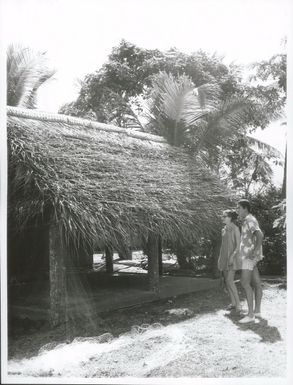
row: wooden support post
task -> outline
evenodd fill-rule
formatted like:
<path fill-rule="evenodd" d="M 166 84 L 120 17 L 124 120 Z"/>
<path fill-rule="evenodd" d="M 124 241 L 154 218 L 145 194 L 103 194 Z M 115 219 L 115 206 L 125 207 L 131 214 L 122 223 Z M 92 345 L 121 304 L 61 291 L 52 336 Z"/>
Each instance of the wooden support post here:
<path fill-rule="evenodd" d="M 155 293 L 159 293 L 159 266 L 158 239 L 158 235 L 154 234 L 155 233 L 150 233 L 148 239 L 148 266 L 149 284 L 149 289 Z"/>
<path fill-rule="evenodd" d="M 159 271 L 159 275 L 161 276 L 163 275 L 163 271 L 162 254 L 162 240 L 160 235 L 158 238 L 158 255 Z"/>
<path fill-rule="evenodd" d="M 50 324 L 54 327 L 66 321 L 66 298 L 67 294 L 66 289 L 66 278 L 65 255 L 66 251 L 63 247 L 59 230 L 57 226 L 51 226 L 49 232 L 49 255 L 50 277 Z"/>
<path fill-rule="evenodd" d="M 109 274 L 113 274 L 114 271 L 113 266 L 113 251 L 110 247 L 106 247 L 105 249 L 106 267 L 106 272 Z"/>

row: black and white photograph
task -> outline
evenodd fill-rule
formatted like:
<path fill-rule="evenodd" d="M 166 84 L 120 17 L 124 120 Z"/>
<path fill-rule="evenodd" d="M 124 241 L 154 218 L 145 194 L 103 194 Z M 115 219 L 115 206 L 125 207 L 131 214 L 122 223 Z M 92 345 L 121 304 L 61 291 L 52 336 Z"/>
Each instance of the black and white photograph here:
<path fill-rule="evenodd" d="M 290 205 L 292 150 L 292 83 L 287 68 L 292 68 L 293 3 L 289 0 L 0 0 L 1 16 L 1 144 L 1 384 L 81 383 L 160 384 L 238 383 L 243 384 L 290 384 L 290 374 L 292 298 L 287 293 L 290 265 Z"/>

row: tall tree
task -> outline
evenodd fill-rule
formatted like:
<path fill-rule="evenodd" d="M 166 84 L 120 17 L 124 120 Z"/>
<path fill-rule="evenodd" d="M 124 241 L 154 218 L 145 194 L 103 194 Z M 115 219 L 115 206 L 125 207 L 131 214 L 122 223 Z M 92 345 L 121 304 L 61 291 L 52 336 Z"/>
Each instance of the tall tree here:
<path fill-rule="evenodd" d="M 279 112 L 283 110 L 287 99 L 287 55 L 284 53 L 280 53 L 272 56 L 269 60 L 255 63 L 251 66 L 255 70 L 255 74 L 250 78 L 253 80 L 262 80 L 266 85 L 259 85 L 255 88 L 258 92 L 258 97 L 266 101 L 268 107 L 263 109 L 264 114 L 266 110 Z M 282 187 L 282 197 L 285 198 L 286 194 L 286 185 L 287 163 L 287 145 L 286 143 L 285 156 L 284 173 Z M 284 117 L 282 125 L 286 125 L 285 117 Z M 265 125 L 260 127 L 265 128 Z"/>
<path fill-rule="evenodd" d="M 234 64 L 225 65 L 222 58 L 216 54 L 210 55 L 200 50 L 187 55 L 173 47 L 164 53 L 159 50 L 150 50 L 141 48 L 123 39 L 118 46 L 113 48 L 106 63 L 97 71 L 86 76 L 81 83 L 81 88 L 77 100 L 61 107 L 59 112 L 71 115 L 85 117 L 89 116 L 99 121 L 142 130 L 143 126 L 140 114 L 144 100 L 148 98 L 151 91 L 152 77 L 160 72 L 166 72 L 177 77 L 183 75 L 188 76 L 196 87 L 209 83 L 217 83 L 220 91 L 220 98 L 224 101 L 232 97 L 247 98 L 255 102 L 254 107 L 246 115 L 246 124 L 253 129 L 260 127 L 265 128 L 271 120 L 277 118 L 283 104 L 280 94 L 272 87 L 265 86 L 267 85 L 243 83 L 241 67 Z M 265 76 L 266 72 L 264 63 L 262 63 L 262 71 L 254 73 L 257 78 Z M 281 79 L 279 84 L 284 84 Z"/>
<path fill-rule="evenodd" d="M 188 55 L 173 48 L 164 53 L 158 50 L 142 49 L 131 43 L 122 40 L 118 46 L 113 48 L 107 62 L 96 72 L 86 76 L 82 84 L 79 96 L 75 102 L 61 107 L 60 112 L 76 115 L 77 110 L 80 116 L 92 111 L 98 121 L 111 123 L 126 127 L 134 127 L 142 129 L 142 125 L 139 114 L 143 100 L 148 97 L 148 92 L 152 83 L 152 76 L 163 70 L 176 76 L 186 74 L 197 87 L 209 82 L 217 82 L 225 95 L 234 93 L 240 77 L 237 66 L 226 66 L 222 63 L 222 59 L 216 55 L 209 55 L 200 50 Z"/>

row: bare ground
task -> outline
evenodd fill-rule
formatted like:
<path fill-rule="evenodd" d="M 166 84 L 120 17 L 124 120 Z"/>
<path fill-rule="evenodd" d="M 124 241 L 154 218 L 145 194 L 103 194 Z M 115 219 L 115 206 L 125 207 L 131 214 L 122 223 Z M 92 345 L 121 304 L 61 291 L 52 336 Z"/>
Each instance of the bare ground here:
<path fill-rule="evenodd" d="M 222 310 L 230 303 L 224 290 L 212 290 L 191 294 L 140 306 L 102 314 L 96 323 L 94 319 L 87 323 L 81 320 L 70 327 L 60 327 L 54 330 L 49 330 L 46 325 L 32 323 L 28 321 L 24 329 L 23 321 L 14 323 L 9 341 L 9 370 L 11 375 L 24 376 L 66 376 L 89 377 L 120 377 L 124 376 L 145 377 L 281 377 L 286 375 L 286 294 L 285 286 L 279 282 L 263 282 L 264 291 L 262 312 L 263 318 L 257 323 L 249 325 L 239 325 L 239 316 Z M 46 347 L 38 354 L 40 348 L 49 343 Z"/>

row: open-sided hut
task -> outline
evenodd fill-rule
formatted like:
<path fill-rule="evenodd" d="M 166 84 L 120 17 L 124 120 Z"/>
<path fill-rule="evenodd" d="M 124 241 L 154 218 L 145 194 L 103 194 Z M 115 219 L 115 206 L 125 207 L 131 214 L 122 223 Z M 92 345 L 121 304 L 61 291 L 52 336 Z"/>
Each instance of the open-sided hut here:
<path fill-rule="evenodd" d="M 33 110 L 8 107 L 7 112 L 9 163 L 9 210 L 8 215 L 10 247 L 9 258 L 9 270 L 15 274 L 16 266 L 29 265 L 28 255 L 35 255 L 47 259 L 47 265 L 50 270 L 51 306 L 59 308 L 62 295 L 62 285 L 66 268 L 66 258 L 70 253 L 76 264 L 98 249 L 105 249 L 110 256 L 112 250 L 121 250 L 122 246 L 135 243 L 147 245 L 151 283 L 154 288 L 158 288 L 158 239 L 172 242 L 197 240 L 214 232 L 220 211 L 227 205 L 230 196 L 216 176 L 209 171 L 182 149 L 171 146 L 161 137 L 141 132 L 130 132 L 122 128 L 58 114 L 51 114 Z M 37 270 L 37 259 L 31 256 L 33 267 Z"/>

